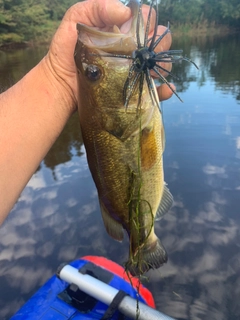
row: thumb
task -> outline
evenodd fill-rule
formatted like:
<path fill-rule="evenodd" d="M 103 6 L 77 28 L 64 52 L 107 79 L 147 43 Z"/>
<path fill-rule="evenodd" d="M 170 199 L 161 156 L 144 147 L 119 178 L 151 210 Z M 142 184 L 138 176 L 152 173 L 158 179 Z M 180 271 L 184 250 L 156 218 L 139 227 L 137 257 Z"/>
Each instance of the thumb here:
<path fill-rule="evenodd" d="M 106 26 L 118 25 L 119 26 L 128 20 L 131 16 L 131 10 L 118 0 L 87 0 L 89 1 L 80 2 L 72 6 L 67 12 L 64 18 L 72 22 L 85 24 L 91 26 L 102 28 Z"/>

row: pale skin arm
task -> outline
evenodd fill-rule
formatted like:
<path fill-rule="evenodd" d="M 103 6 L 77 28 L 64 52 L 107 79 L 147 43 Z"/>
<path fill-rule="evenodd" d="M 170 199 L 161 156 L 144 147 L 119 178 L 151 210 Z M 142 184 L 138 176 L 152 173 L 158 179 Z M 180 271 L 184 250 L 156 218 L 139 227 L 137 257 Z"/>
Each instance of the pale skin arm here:
<path fill-rule="evenodd" d="M 76 28 L 77 22 L 106 29 L 115 24 L 119 26 L 131 18 L 130 10 L 117 0 L 88 0 L 88 1 L 76 4 L 68 10 L 52 41 L 48 54 L 41 60 L 39 64 L 26 75 L 15 85 L 0 95 L 0 224 L 2 224 L 29 180 L 63 129 L 70 116 L 77 110 L 77 86 L 73 53 L 77 37 Z M 170 98 L 172 93 L 168 87 L 163 84 L 158 91 L 161 101 Z M 161 43 L 159 50 L 168 50 L 171 44 L 171 36 L 167 35 Z M 148 6 L 144 7 L 144 16 L 147 17 Z M 164 27 L 159 27 L 159 34 L 163 33 Z M 169 69 L 169 65 L 164 67 Z"/>

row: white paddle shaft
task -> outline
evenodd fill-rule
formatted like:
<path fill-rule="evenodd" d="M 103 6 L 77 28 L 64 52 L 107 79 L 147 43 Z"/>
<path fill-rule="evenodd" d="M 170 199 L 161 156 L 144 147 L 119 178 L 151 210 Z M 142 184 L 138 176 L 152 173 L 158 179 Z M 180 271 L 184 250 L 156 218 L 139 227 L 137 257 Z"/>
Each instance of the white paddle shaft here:
<path fill-rule="evenodd" d="M 118 290 L 99 280 L 91 276 L 86 274 L 82 274 L 75 268 L 69 265 L 63 267 L 59 273 L 59 278 L 69 283 L 77 285 L 79 289 L 98 300 L 109 306 L 114 298 L 118 292 Z M 174 320 L 174 319 L 148 306 L 143 303 L 139 302 L 138 306 L 139 312 L 138 320 Z M 118 309 L 121 313 L 130 318 L 134 319 L 136 318 L 137 304 L 136 300 L 126 295 L 119 304 Z"/>

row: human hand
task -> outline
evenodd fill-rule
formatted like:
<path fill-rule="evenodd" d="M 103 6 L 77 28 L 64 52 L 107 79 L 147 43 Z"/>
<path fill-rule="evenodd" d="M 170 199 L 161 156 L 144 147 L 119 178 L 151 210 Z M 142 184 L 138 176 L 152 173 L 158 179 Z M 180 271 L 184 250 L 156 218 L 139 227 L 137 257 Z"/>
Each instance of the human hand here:
<path fill-rule="evenodd" d="M 74 59 L 74 49 L 76 44 L 77 38 L 76 24 L 80 23 L 106 30 L 110 26 L 116 25 L 120 27 L 131 18 L 131 10 L 120 2 L 119 0 L 88 0 L 74 5 L 67 11 L 56 33 L 53 38 L 49 51 L 45 59 L 46 66 L 45 71 L 50 72 L 50 76 L 58 82 L 62 84 L 62 94 L 64 94 L 64 98 L 70 100 L 70 104 L 69 106 L 73 113 L 76 109 L 77 103 L 77 82 L 76 69 Z M 171 43 L 171 35 L 167 34 L 159 44 L 156 49 L 156 51 L 162 51 L 169 50 Z M 172 96 L 172 91 L 164 84 L 157 89 L 161 101 L 169 98 Z M 145 23 L 148 16 L 149 6 L 143 5 L 142 11 Z M 149 37 L 151 37 L 153 33 L 155 20 L 153 13 L 151 20 Z M 162 34 L 167 28 L 159 25 L 158 30 L 158 34 Z M 163 67 L 168 70 L 171 69 L 171 64 L 164 64 Z"/>

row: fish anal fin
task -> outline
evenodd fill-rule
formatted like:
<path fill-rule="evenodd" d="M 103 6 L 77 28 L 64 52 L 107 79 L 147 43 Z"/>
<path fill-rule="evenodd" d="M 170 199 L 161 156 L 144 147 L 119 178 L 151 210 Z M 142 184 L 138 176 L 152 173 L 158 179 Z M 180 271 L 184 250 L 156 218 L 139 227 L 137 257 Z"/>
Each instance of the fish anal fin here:
<path fill-rule="evenodd" d="M 159 220 L 169 211 L 172 206 L 173 202 L 173 197 L 171 193 L 167 187 L 165 183 L 164 182 L 163 192 L 161 200 L 157 211 L 155 221 Z"/>
<path fill-rule="evenodd" d="M 124 236 L 123 228 L 120 222 L 116 221 L 109 213 L 100 199 L 99 203 L 100 202 L 101 211 L 103 220 L 106 230 L 111 237 L 116 240 L 121 242 L 123 240 Z"/>

